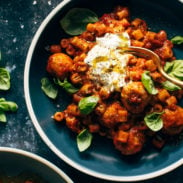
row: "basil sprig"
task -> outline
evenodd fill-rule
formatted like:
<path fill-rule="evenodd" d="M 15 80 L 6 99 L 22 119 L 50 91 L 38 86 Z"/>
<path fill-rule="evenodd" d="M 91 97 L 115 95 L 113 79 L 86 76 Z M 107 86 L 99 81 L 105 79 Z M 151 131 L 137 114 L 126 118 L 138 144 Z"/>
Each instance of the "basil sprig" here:
<path fill-rule="evenodd" d="M 91 144 L 93 136 L 92 135 L 87 129 L 85 129 L 81 131 L 77 136 L 77 145 L 80 152 L 82 152 L 89 148 Z"/>
<path fill-rule="evenodd" d="M 58 93 L 58 89 L 53 82 L 52 82 L 46 77 L 45 77 L 41 79 L 41 88 L 43 91 L 49 98 L 54 99 L 57 97 Z"/>
<path fill-rule="evenodd" d="M 57 97 L 58 93 L 58 89 L 57 85 L 60 86 L 66 91 L 71 94 L 76 93 L 79 89 L 74 86 L 69 82 L 68 81 L 66 77 L 66 80 L 65 78 L 63 82 L 58 79 L 59 78 L 52 80 L 55 82 L 52 82 L 49 78 L 45 77 L 44 76 L 41 80 L 41 88 L 43 91 L 49 98 L 54 99 Z"/>
<path fill-rule="evenodd" d="M 6 101 L 4 98 L 0 98 L 0 120 L 1 122 L 5 122 L 7 121 L 6 117 L 5 112 L 13 112 L 17 111 L 18 107 L 18 105 L 14 102 L 10 101 Z"/>
<path fill-rule="evenodd" d="M 0 122 L 6 122 L 7 121 L 5 113 L 2 111 L 0 111 Z"/>
<path fill-rule="evenodd" d="M 74 8 L 69 11 L 68 12 L 60 21 L 61 26 L 67 34 L 72 35 L 78 35 L 82 33 L 86 30 L 86 25 L 89 23 L 93 23 L 98 21 L 98 18 L 96 14 L 92 11 L 88 9 L 84 8 Z"/>
<path fill-rule="evenodd" d="M 174 91 L 179 90 L 182 88 L 180 87 L 177 85 L 176 85 L 173 83 L 169 81 L 166 81 L 162 83 L 163 88 L 164 88 L 169 91 Z"/>
<path fill-rule="evenodd" d="M 183 80 L 183 60 L 173 60 L 175 61 L 167 62 L 166 63 L 164 67 L 165 72 L 171 76 L 178 79 Z"/>
<path fill-rule="evenodd" d="M 5 122 L 7 121 L 5 112 L 14 112 L 18 109 L 18 105 L 14 102 L 10 101 L 6 101 L 6 99 L 4 98 L 0 98 L 0 122 Z M 10 82 L 10 76 L 9 71 L 5 68 L 0 68 L 0 90 L 9 90 L 11 85 Z M 0 61 L 1 59 L 1 50 L 0 52 Z"/>
<path fill-rule="evenodd" d="M 15 112 L 18 108 L 18 107 L 16 103 L 11 101 L 7 101 L 3 98 L 1 98 L 0 101 L 0 111 L 4 111 L 4 112 L 8 111 Z"/>
<path fill-rule="evenodd" d="M 183 36 L 176 36 L 172 38 L 171 41 L 173 44 L 177 44 L 178 45 L 183 44 Z"/>
<path fill-rule="evenodd" d="M 164 111 L 162 112 L 154 112 L 146 115 L 144 118 L 145 123 L 151 130 L 156 132 L 157 131 L 161 130 L 163 127 L 163 121 L 161 117 L 161 116 L 164 112 Z"/>
<path fill-rule="evenodd" d="M 5 68 L 0 68 L 0 90 L 9 90 L 10 88 L 10 75 L 7 69 Z M 1 50 L 0 52 L 0 61 L 2 57 L 1 54 Z"/>
<path fill-rule="evenodd" d="M 78 107 L 81 113 L 86 115 L 92 112 L 96 105 L 97 105 L 99 98 L 96 96 L 88 96 L 90 97 L 85 97 L 80 100 L 78 106 Z"/>
<path fill-rule="evenodd" d="M 55 79 L 54 82 L 58 85 L 62 87 L 65 91 L 71 94 L 72 94 L 76 93 L 79 89 L 74 86 L 69 82 L 68 81 L 66 77 L 63 82 L 58 79 Z"/>
<path fill-rule="evenodd" d="M 141 80 L 144 86 L 148 92 L 148 93 L 152 95 L 156 95 L 158 92 L 158 90 L 154 87 L 154 83 L 150 75 L 149 76 L 150 71 L 145 71 L 142 75 Z"/>
<path fill-rule="evenodd" d="M 10 88 L 10 75 L 7 69 L 3 68 L 0 68 L 0 90 L 9 90 Z"/>

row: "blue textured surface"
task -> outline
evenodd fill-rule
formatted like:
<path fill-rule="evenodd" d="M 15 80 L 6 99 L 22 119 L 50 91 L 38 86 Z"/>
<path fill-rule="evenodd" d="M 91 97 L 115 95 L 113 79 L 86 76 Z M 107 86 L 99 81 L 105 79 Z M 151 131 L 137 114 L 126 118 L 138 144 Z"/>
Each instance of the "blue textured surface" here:
<path fill-rule="evenodd" d="M 14 147 L 30 151 L 45 157 L 58 166 L 64 171 L 76 182 L 88 182 L 95 183 L 104 182 L 106 183 L 110 181 L 102 181 L 83 174 L 66 164 L 53 153 L 49 149 L 40 138 L 33 126 L 26 109 L 23 90 L 23 73 L 26 55 L 33 36 L 42 21 L 46 16 L 60 1 L 54 0 L 19 0 L 15 1 L 11 0 L 0 0 L 0 43 L 2 55 L 2 64 L 11 69 L 12 83 L 12 87 L 10 91 L 6 93 L 0 93 L 0 95 L 17 102 L 19 106 L 18 113 L 8 115 L 8 123 L 5 125 L 0 125 L 0 146 L 5 146 Z M 95 136 L 92 148 L 84 154 L 79 154 L 75 142 L 75 136 L 66 128 L 53 123 L 50 117 L 59 108 L 54 104 L 60 104 L 60 109 L 64 109 L 67 103 L 66 99 L 54 103 L 45 96 L 40 89 L 40 79 L 44 76 L 47 57 L 48 56 L 44 48 L 48 45 L 54 43 L 58 43 L 63 33 L 59 28 L 58 21 L 62 14 L 59 14 L 47 28 L 45 32 L 42 36 L 34 54 L 33 61 L 31 65 L 30 76 L 30 90 L 34 111 L 43 129 L 48 136 L 59 149 L 71 159 L 85 167 L 90 168 L 101 173 L 124 176 L 144 174 L 150 172 L 161 169 L 181 158 L 183 153 L 183 145 L 169 146 L 163 149 L 160 153 L 153 149 L 149 149 L 136 157 L 128 158 L 121 156 L 113 147 L 111 142 L 100 137 Z M 180 10 L 183 10 L 181 3 L 175 0 L 156 0 L 152 1 L 142 0 L 130 0 L 129 5 L 132 13 L 132 17 L 139 17 L 146 20 L 151 30 L 158 31 L 165 28 L 170 38 L 175 35 L 183 35 L 183 25 L 182 23 L 183 15 Z M 183 174 L 182 176 L 183 166 L 176 170 L 153 180 L 143 181 L 148 183 L 159 182 L 163 183 L 170 182 L 182 183 Z M 114 4 L 117 4 L 117 0 L 113 2 L 101 0 L 100 2 L 105 2 L 105 8 L 103 5 L 93 5 L 94 1 L 88 6 L 99 14 L 112 10 Z M 182 47 L 175 47 L 174 50 L 177 58 L 183 58 L 183 51 Z M 52 29 L 52 25 L 56 26 L 58 29 Z M 68 97 L 63 92 L 63 98 Z M 87 6 L 85 1 L 82 7 Z M 100 145 L 105 143 L 105 147 Z M 97 7 L 102 6 L 102 9 Z"/>

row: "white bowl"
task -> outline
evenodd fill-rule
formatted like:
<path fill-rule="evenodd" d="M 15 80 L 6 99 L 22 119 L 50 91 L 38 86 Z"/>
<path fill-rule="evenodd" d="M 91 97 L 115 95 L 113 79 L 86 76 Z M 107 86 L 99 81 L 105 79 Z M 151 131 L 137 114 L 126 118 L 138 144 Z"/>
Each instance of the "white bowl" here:
<path fill-rule="evenodd" d="M 5 147 L 0 147 L 0 172 L 4 172 L 5 174 L 6 175 L 11 177 L 18 176 L 25 173 L 26 173 L 28 176 L 30 172 L 30 176 L 33 175 L 37 176 L 46 183 L 73 183 L 73 181 L 61 170 L 53 164 L 45 159 L 39 156 L 29 152 L 22 150 L 13 148 Z"/>

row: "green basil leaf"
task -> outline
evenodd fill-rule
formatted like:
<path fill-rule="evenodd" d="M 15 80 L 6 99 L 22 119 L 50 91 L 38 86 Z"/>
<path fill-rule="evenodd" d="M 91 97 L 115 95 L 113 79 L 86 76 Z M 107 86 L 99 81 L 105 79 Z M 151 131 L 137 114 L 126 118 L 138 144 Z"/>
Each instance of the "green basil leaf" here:
<path fill-rule="evenodd" d="M 0 98 L 0 102 L 6 101 L 5 98 Z"/>
<path fill-rule="evenodd" d="M 164 70 L 166 73 L 170 73 L 172 71 L 174 63 L 173 64 L 173 60 L 172 62 L 166 62 L 165 67 L 164 65 Z"/>
<path fill-rule="evenodd" d="M 147 114 L 144 119 L 145 123 L 151 130 L 156 132 L 157 131 L 161 130 L 163 126 L 163 120 L 161 119 L 161 115 L 165 112 L 154 112 L 150 114 Z"/>
<path fill-rule="evenodd" d="M 55 79 L 57 80 L 54 80 L 56 84 L 57 84 L 62 87 L 64 87 L 62 88 L 66 90 L 64 91 L 66 91 L 71 94 L 72 94 L 76 93 L 79 89 L 74 86 L 69 82 L 68 83 L 67 79 L 64 79 L 64 81 L 62 83 L 59 79 Z"/>
<path fill-rule="evenodd" d="M 0 101 L 0 111 L 9 111 L 13 112 L 17 111 L 18 107 L 18 106 L 15 102 L 9 101 Z"/>
<path fill-rule="evenodd" d="M 88 97 L 82 98 L 79 102 L 78 106 L 81 113 L 86 115 L 92 112 L 96 105 L 97 105 L 99 98 L 96 96 L 90 96 Z"/>
<path fill-rule="evenodd" d="M 173 83 L 169 81 L 166 81 L 162 83 L 163 88 L 164 88 L 169 91 L 174 91 L 182 89 L 181 88 Z"/>
<path fill-rule="evenodd" d="M 150 75 L 149 74 L 150 72 L 149 71 L 145 71 L 142 75 L 141 80 L 144 86 L 148 92 L 149 94 L 156 95 L 158 92 L 158 90 L 154 87 L 154 83 Z"/>
<path fill-rule="evenodd" d="M 183 80 L 183 60 L 175 60 L 171 62 L 167 62 L 164 67 L 165 72 L 170 75 L 170 76 L 178 79 Z"/>
<path fill-rule="evenodd" d="M 183 43 L 183 36 L 176 36 L 172 38 L 171 41 L 174 45 L 175 44 L 179 45 Z"/>
<path fill-rule="evenodd" d="M 8 71 L 4 68 L 0 68 L 0 90 L 8 90 L 10 87 L 10 75 Z"/>
<path fill-rule="evenodd" d="M 92 135 L 87 129 L 85 129 L 81 131 L 77 136 L 77 145 L 80 152 L 82 152 L 89 148 L 91 144 L 93 136 Z"/>
<path fill-rule="evenodd" d="M 70 35 L 78 35 L 82 33 L 86 30 L 86 25 L 89 23 L 93 23 L 99 20 L 96 14 L 92 11 L 88 9 L 84 8 L 72 8 L 60 21 L 60 23 L 65 32 Z"/>
<path fill-rule="evenodd" d="M 45 77 L 41 79 L 41 88 L 43 91 L 49 98 L 54 99 L 56 98 L 58 94 L 58 90 L 54 84 L 55 83 L 53 83 L 47 78 Z"/>
<path fill-rule="evenodd" d="M 5 113 L 2 111 L 0 111 L 0 122 L 6 122 L 7 121 Z"/>

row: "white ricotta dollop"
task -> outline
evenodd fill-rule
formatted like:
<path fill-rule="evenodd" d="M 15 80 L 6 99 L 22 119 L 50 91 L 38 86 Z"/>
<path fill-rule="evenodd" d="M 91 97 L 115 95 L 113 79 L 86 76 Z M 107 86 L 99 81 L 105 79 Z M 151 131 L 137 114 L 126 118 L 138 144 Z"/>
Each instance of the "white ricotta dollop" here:
<path fill-rule="evenodd" d="M 131 55 L 126 53 L 122 53 L 122 48 L 130 46 L 130 39 L 128 34 L 127 33 L 117 34 L 107 33 L 102 37 L 97 37 L 96 40 L 96 45 L 89 51 L 87 56 L 84 61 L 86 63 L 90 65 L 90 71 L 91 79 L 99 83 L 103 86 L 106 87 L 109 92 L 115 91 L 119 91 L 121 87 L 122 87 L 126 84 L 125 80 L 126 74 L 126 68 L 125 70 L 128 61 Z"/>

